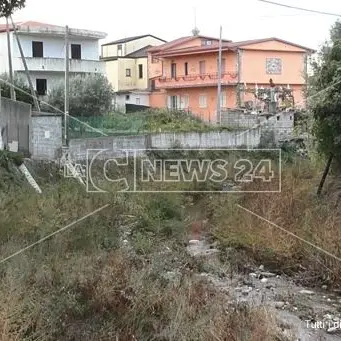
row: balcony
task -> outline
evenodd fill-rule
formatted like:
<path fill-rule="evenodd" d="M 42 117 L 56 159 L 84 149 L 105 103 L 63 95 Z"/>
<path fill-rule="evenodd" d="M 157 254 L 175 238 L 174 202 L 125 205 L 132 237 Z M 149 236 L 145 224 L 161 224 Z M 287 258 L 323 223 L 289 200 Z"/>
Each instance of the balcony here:
<path fill-rule="evenodd" d="M 61 58 L 26 58 L 26 61 L 29 71 L 61 72 L 65 72 L 65 60 Z M 70 72 L 79 73 L 105 73 L 105 66 L 104 62 L 100 61 L 92 60 L 86 60 L 82 59 L 80 60 L 74 59 L 70 59 Z M 13 58 L 13 67 L 14 71 L 25 71 L 23 63 L 21 58 Z"/>
<path fill-rule="evenodd" d="M 174 78 L 160 77 L 155 79 L 155 89 L 180 88 L 198 87 L 207 86 L 218 86 L 218 73 L 210 73 L 208 74 L 198 74 L 194 75 L 178 76 Z M 238 76 L 237 72 L 223 72 L 221 78 L 221 85 L 234 85 L 238 83 Z"/>

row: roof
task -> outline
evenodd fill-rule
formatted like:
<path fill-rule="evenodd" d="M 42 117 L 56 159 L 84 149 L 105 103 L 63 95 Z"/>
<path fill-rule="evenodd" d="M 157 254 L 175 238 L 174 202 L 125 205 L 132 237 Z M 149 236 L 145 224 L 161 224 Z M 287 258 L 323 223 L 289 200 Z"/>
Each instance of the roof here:
<path fill-rule="evenodd" d="M 33 27 L 43 27 L 48 28 L 56 26 L 54 25 L 49 24 L 33 21 L 27 21 L 25 22 L 16 22 L 15 24 L 17 27 L 18 28 L 22 25 Z M 6 32 L 7 26 L 6 24 L 0 24 L 0 32 Z M 10 31 L 13 31 L 13 28 L 11 22 L 9 25 Z"/>
<path fill-rule="evenodd" d="M 179 45 L 193 40 L 195 36 L 189 37 L 183 37 L 162 45 L 153 47 L 147 51 L 150 52 L 155 53 L 156 56 L 171 56 L 191 54 L 194 52 L 197 53 L 202 53 L 217 52 L 219 48 L 218 44 L 213 44 L 209 46 L 193 46 L 181 48 Z M 223 40 L 222 46 L 223 50 L 235 50 L 239 48 L 244 49 L 242 48 L 247 47 L 253 44 L 261 43 L 271 41 L 278 41 L 282 43 L 300 48 L 312 53 L 316 52 L 313 49 L 296 44 L 276 37 L 270 38 L 258 39 L 235 42 L 227 40 Z M 209 39 L 209 37 L 201 36 L 197 36 L 197 37 Z M 216 40 L 216 38 L 210 38 Z"/>
<path fill-rule="evenodd" d="M 166 56 L 179 55 L 184 54 L 182 55 L 190 54 L 193 52 L 201 53 L 205 53 L 218 52 L 219 50 L 219 45 L 217 44 L 213 46 L 195 46 L 177 49 L 173 49 L 169 50 L 161 51 L 155 54 L 157 56 Z M 232 49 L 225 43 L 221 46 L 223 51 Z"/>
<path fill-rule="evenodd" d="M 46 34 L 65 35 L 65 26 L 62 26 L 45 23 L 34 21 L 23 21 L 17 22 L 15 24 L 19 33 Z M 81 36 L 86 38 L 101 39 L 106 38 L 107 34 L 103 32 L 94 31 L 81 29 L 69 28 L 70 35 Z M 0 33 L 6 32 L 6 24 L 0 24 Z M 14 31 L 12 24 L 10 24 L 10 31 Z"/>
<path fill-rule="evenodd" d="M 152 46 L 153 45 L 148 45 L 144 47 L 131 53 L 126 55 L 125 57 L 130 58 L 139 58 L 148 57 L 148 51 Z"/>
<path fill-rule="evenodd" d="M 269 37 L 271 38 L 267 38 L 250 40 L 236 42 L 232 42 L 228 44 L 231 47 L 237 47 L 235 48 L 242 47 L 248 45 L 256 44 L 266 42 L 275 40 L 276 41 L 286 44 L 290 45 L 295 46 L 302 49 L 313 52 L 317 52 L 316 51 L 310 48 L 294 43 L 278 38 L 274 37 Z"/>
<path fill-rule="evenodd" d="M 183 43 L 188 42 L 195 39 L 199 38 L 213 40 L 219 40 L 218 38 L 214 38 L 207 36 L 200 35 L 196 36 L 195 36 L 191 35 L 193 36 L 188 36 L 179 38 L 161 45 L 152 47 L 149 51 L 150 52 L 165 51 L 163 50 L 169 49 L 173 47 L 177 46 Z M 221 41 L 226 42 L 231 42 L 233 41 L 224 39 Z"/>
<path fill-rule="evenodd" d="M 142 58 L 147 58 L 148 56 L 148 51 L 152 45 L 148 45 L 144 47 L 131 53 L 124 56 L 119 56 L 105 57 L 101 57 L 101 60 L 106 61 L 114 61 L 119 59 L 123 59 Z"/>
<path fill-rule="evenodd" d="M 166 41 L 153 35 L 149 34 L 145 34 L 145 35 L 134 36 L 121 39 L 107 43 L 103 44 L 102 46 L 110 45 L 121 44 L 136 40 L 147 37 L 152 37 L 161 41 L 166 42 Z"/>

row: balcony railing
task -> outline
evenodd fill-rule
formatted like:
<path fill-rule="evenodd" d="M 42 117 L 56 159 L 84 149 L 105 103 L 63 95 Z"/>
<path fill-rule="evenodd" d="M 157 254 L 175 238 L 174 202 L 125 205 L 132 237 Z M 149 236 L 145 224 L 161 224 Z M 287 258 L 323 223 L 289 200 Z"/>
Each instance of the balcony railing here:
<path fill-rule="evenodd" d="M 26 61 L 29 71 L 40 71 L 63 72 L 65 69 L 65 60 L 61 58 L 33 58 L 27 57 Z M 70 59 L 70 72 L 84 73 L 94 73 L 96 72 L 101 73 L 105 73 L 105 65 L 103 61 L 79 59 Z M 13 69 L 16 71 L 25 71 L 21 58 L 13 58 Z"/>
<path fill-rule="evenodd" d="M 218 80 L 219 76 L 218 73 L 209 73 L 205 74 L 185 75 L 170 78 L 164 77 L 160 77 L 156 79 L 155 86 L 157 88 L 168 88 L 187 87 L 204 86 L 202 85 L 209 86 L 215 86 L 218 84 Z M 238 82 L 238 76 L 237 72 L 224 72 L 221 76 L 221 81 L 222 85 L 235 84 Z"/>

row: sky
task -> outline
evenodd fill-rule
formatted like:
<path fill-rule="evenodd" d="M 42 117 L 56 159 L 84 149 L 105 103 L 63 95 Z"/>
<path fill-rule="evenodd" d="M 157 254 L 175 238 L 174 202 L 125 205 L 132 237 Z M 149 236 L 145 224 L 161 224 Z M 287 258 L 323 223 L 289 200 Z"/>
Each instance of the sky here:
<path fill-rule="evenodd" d="M 68 25 L 73 28 L 87 29 L 106 32 L 108 36 L 102 43 L 122 38 L 136 35 L 151 34 L 168 41 L 184 36 L 189 36 L 196 23 L 202 35 L 218 37 L 220 24 L 223 31 L 223 38 L 235 41 L 271 37 L 276 37 L 316 49 L 328 38 L 330 28 L 337 19 L 337 17 L 309 13 L 277 6 L 254 0 L 173 0 L 169 1 L 143 0 L 118 1 L 112 0 L 98 0 L 94 1 L 80 0 L 27 0 L 25 8 L 16 12 L 13 17 L 15 21 L 31 20 L 58 25 Z M 341 15 L 341 4 L 339 0 L 273 0 L 277 2 L 327 12 L 332 12 Z"/>

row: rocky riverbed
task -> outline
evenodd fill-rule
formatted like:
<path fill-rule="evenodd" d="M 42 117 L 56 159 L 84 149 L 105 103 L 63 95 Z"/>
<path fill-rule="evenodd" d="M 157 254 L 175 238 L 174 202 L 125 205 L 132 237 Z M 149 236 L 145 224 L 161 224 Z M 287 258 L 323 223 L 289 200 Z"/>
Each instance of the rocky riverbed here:
<path fill-rule="evenodd" d="M 326 287 L 317 290 L 301 287 L 295 284 L 291 278 L 267 271 L 261 264 L 258 268 L 249 269 L 248 273 L 231 276 L 207 271 L 197 275 L 202 276 L 209 280 L 217 289 L 224 292 L 231 297 L 231 303 L 247 304 L 254 306 L 267 306 L 276 316 L 280 328 L 279 333 L 281 333 L 282 339 L 305 341 L 328 341 L 341 340 L 341 293 L 328 291 Z M 199 257 L 203 259 L 206 264 L 215 266 L 213 267 L 224 269 L 224 264 L 219 261 L 219 249 L 215 245 L 211 245 L 205 240 L 192 240 L 187 247 L 187 252 L 193 257 Z"/>

